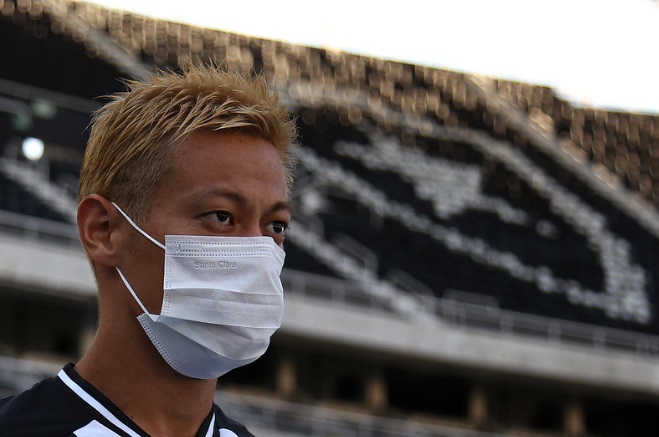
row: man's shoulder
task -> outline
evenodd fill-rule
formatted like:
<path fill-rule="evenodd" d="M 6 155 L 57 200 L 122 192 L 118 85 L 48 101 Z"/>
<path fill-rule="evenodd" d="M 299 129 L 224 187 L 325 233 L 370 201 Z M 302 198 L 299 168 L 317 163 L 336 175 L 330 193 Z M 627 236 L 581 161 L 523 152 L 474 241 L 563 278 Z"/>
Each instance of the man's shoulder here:
<path fill-rule="evenodd" d="M 59 388 L 54 377 L 42 381 L 22 393 L 0 401 L 0 428 L 5 432 L 9 431 L 11 436 L 36 435 L 41 432 L 45 435 L 54 434 L 55 431 L 63 431 L 66 427 L 66 417 L 72 412 L 67 410 L 69 403 Z M 53 434 L 49 431 L 54 427 L 58 429 L 53 429 Z"/>
<path fill-rule="evenodd" d="M 42 410 L 47 411 L 51 410 L 51 407 L 61 404 L 62 393 L 55 387 L 56 383 L 54 378 L 48 378 L 39 382 L 29 389 L 19 394 L 0 400 L 0 419 L 5 419 L 10 416 L 34 413 Z"/>
<path fill-rule="evenodd" d="M 69 435 L 84 420 L 80 418 L 80 413 L 60 385 L 57 378 L 48 378 L 36 384 L 31 388 L 22 393 L 15 396 L 0 400 L 0 429 L 12 436 L 28 436 Z"/>

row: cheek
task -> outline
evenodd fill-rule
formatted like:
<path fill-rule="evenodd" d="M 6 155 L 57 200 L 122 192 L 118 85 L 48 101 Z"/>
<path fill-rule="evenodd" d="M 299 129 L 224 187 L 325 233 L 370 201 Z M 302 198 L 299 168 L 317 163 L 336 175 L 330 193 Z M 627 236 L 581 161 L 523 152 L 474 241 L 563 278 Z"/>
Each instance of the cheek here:
<path fill-rule="evenodd" d="M 153 314 L 159 314 L 162 306 L 163 292 L 164 256 L 164 251 L 154 245 L 150 242 L 146 241 L 136 245 L 127 258 L 125 264 L 124 271 L 134 290 L 149 312 Z"/>
<path fill-rule="evenodd" d="M 151 313 L 159 314 L 162 306 L 163 296 L 164 261 L 164 251 L 160 253 L 140 264 L 145 274 L 147 281 L 145 290 L 149 303 L 145 304 Z"/>

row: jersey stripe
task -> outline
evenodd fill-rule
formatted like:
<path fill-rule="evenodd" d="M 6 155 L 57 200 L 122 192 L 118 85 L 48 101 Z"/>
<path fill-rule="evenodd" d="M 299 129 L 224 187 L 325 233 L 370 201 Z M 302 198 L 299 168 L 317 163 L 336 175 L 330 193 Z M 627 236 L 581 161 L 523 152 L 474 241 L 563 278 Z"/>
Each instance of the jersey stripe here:
<path fill-rule="evenodd" d="M 209 426 L 208 430 L 205 437 L 213 437 L 214 431 L 215 417 L 215 413 L 213 413 Z"/>
<path fill-rule="evenodd" d="M 120 429 L 132 437 L 142 437 L 122 422 L 94 398 L 68 376 L 64 370 L 61 370 L 57 376 L 75 393 L 84 401 L 100 413 L 104 417 Z"/>
<path fill-rule="evenodd" d="M 120 437 L 120 436 L 95 420 L 93 421 L 73 433 L 77 437 Z"/>

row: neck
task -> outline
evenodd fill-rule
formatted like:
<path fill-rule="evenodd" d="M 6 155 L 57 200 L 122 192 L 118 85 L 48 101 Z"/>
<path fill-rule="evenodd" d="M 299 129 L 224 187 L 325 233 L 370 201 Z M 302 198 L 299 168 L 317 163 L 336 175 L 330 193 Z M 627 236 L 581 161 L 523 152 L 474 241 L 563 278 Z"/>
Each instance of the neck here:
<path fill-rule="evenodd" d="M 98 333 L 91 347 L 76 366 L 78 373 L 99 390 L 140 427 L 150 435 L 169 436 L 194 436 L 212 408 L 216 385 L 216 380 L 199 380 L 186 377 L 173 370 L 163 359 L 147 337 L 139 323 L 131 314 L 124 319 L 116 318 L 109 320 L 101 316 Z"/>

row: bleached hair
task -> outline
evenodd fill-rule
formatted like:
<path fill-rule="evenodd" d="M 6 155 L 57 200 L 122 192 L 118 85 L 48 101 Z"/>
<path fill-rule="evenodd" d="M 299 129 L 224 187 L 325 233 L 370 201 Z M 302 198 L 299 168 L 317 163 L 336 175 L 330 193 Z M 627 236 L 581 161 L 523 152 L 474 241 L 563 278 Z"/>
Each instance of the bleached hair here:
<path fill-rule="evenodd" d="M 92 119 L 90 136 L 81 169 L 78 201 L 91 193 L 99 194 L 122 205 L 128 214 L 139 222 L 149 213 L 152 196 L 171 167 L 171 154 L 174 147 L 193 133 L 201 130 L 236 131 L 264 139 L 272 143 L 279 153 L 284 166 L 288 185 L 292 184 L 292 146 L 295 139 L 295 125 L 286 108 L 280 104 L 277 94 L 269 90 L 263 78 L 225 69 L 214 65 L 187 65 L 182 66 L 182 72 L 159 71 L 149 76 L 147 81 L 127 81 L 127 91 L 112 95 L 111 100 L 95 113 Z"/>

